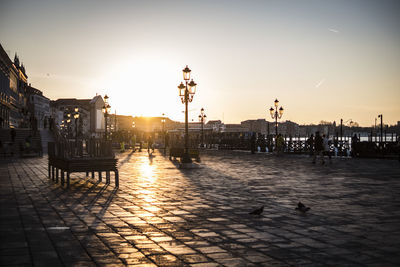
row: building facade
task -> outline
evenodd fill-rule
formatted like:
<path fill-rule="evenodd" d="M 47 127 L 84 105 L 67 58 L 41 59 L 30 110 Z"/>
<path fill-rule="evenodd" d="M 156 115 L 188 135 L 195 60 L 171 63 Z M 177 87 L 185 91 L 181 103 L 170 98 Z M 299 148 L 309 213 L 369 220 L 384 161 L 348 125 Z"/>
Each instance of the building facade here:
<path fill-rule="evenodd" d="M 24 65 L 20 62 L 19 58 L 16 54 L 13 61 L 11 60 L 6 52 L 0 44 L 0 128 L 7 128 L 11 127 L 18 128 L 26 128 L 30 127 L 30 116 L 27 104 L 27 97 L 26 93 L 28 77 L 25 71 Z"/>
<path fill-rule="evenodd" d="M 39 90 L 29 85 L 26 90 L 28 102 L 28 110 L 31 115 L 31 123 L 36 123 L 36 127 L 40 129 L 47 128 L 49 124 L 50 112 L 50 101 L 47 97 L 43 96 L 43 93 Z"/>

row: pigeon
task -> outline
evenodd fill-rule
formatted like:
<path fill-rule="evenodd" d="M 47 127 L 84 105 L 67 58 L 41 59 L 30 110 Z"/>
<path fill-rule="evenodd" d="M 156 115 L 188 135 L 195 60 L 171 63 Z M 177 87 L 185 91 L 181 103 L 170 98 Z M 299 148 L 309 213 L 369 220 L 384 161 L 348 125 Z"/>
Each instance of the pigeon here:
<path fill-rule="evenodd" d="M 263 212 L 264 208 L 264 206 L 259 207 L 261 208 L 256 209 L 249 213 L 251 215 L 259 215 Z"/>
<path fill-rule="evenodd" d="M 310 207 L 306 207 L 303 203 L 299 202 L 298 203 L 298 204 L 296 208 L 294 209 L 304 213 L 308 211 L 309 209 L 310 211 Z"/>

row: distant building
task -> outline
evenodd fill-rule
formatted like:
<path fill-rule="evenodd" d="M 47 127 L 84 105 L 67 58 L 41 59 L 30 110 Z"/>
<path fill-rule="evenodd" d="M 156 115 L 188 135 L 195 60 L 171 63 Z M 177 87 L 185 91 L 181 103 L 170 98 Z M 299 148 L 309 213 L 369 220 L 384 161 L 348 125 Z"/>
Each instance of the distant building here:
<path fill-rule="evenodd" d="M 10 69 L 12 65 L 12 61 L 11 61 L 1 45 L 0 46 L 0 128 L 8 128 L 10 125 L 10 111 L 14 108 L 11 104 L 11 99 L 10 94 L 11 96 L 10 85 Z"/>
<path fill-rule="evenodd" d="M 223 124 L 221 120 L 212 120 L 208 121 L 205 125 L 206 128 L 211 128 L 213 132 L 220 132 L 224 131 L 225 127 L 225 125 Z"/>
<path fill-rule="evenodd" d="M 256 120 L 249 120 L 243 121 L 242 120 L 241 125 L 246 128 L 251 132 L 259 133 L 263 134 L 267 134 L 267 127 L 266 120 L 264 119 L 258 119 Z"/>
<path fill-rule="evenodd" d="M 300 133 L 299 125 L 297 123 L 287 120 L 287 121 L 279 123 L 278 126 L 278 133 L 288 136 L 298 136 Z"/>
<path fill-rule="evenodd" d="M 182 123 L 173 121 L 166 117 L 134 117 L 133 120 L 135 123 L 135 127 L 136 131 L 147 132 L 145 133 L 160 132 L 165 127 L 164 131 L 165 130 L 167 131 L 180 128 L 180 127 L 185 124 Z M 163 126 L 162 119 L 165 119 L 165 125 Z"/>
<path fill-rule="evenodd" d="M 40 129 L 45 127 L 45 125 L 48 126 L 48 124 L 50 116 L 50 101 L 47 97 L 43 96 L 42 92 L 39 90 L 29 85 L 26 90 L 28 102 L 28 109 L 30 114 L 36 119 L 37 127 Z"/>
<path fill-rule="evenodd" d="M 25 68 L 16 54 L 13 63 L 1 45 L 0 46 L 0 125 L 2 128 L 15 127 L 29 127 L 29 119 L 30 115 L 27 108 L 26 90 L 28 77 L 25 72 Z"/>

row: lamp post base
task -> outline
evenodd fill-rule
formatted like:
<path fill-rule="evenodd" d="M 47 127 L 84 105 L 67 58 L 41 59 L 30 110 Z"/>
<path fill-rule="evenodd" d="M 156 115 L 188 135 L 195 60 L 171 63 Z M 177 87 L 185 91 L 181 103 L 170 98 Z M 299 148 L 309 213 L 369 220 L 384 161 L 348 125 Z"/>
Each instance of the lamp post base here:
<path fill-rule="evenodd" d="M 181 163 L 192 163 L 192 161 L 188 153 L 184 153 L 181 159 Z"/>

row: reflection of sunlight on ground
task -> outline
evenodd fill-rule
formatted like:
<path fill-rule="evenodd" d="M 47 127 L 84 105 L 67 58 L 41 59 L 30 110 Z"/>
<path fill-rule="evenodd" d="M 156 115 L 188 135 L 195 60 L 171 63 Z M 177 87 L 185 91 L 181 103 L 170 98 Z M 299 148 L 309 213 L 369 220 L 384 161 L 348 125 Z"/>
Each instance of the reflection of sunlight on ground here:
<path fill-rule="evenodd" d="M 142 161 L 139 167 L 140 175 L 140 177 L 148 182 L 152 183 L 156 180 L 157 176 L 155 174 L 154 169 L 155 171 L 155 167 L 154 165 L 150 165 L 150 163 L 145 161 Z"/>
<path fill-rule="evenodd" d="M 147 157 L 141 157 L 139 161 L 138 162 L 139 165 L 137 167 L 139 173 L 138 186 L 142 187 L 143 188 L 147 188 L 137 191 L 138 195 L 139 193 L 139 198 L 140 198 L 149 203 L 153 203 L 157 201 L 155 197 L 155 193 L 154 188 L 154 184 L 157 180 L 159 174 L 155 171 L 157 166 L 152 164 L 152 157 L 151 159 Z"/>
<path fill-rule="evenodd" d="M 183 177 L 182 172 L 177 169 L 169 160 L 157 151 L 150 157 L 146 150 L 142 152 L 136 151 L 128 159 L 126 154 L 119 154 L 122 163 L 120 166 L 121 184 L 120 191 L 125 190 L 130 194 L 134 194 L 140 204 L 143 209 L 133 210 L 135 215 L 143 218 L 146 217 L 153 217 L 163 213 L 163 209 L 158 206 L 159 203 L 164 201 L 165 190 L 168 189 L 167 195 L 174 194 L 178 200 L 182 190 L 188 192 L 186 188 L 194 186 L 187 177 Z M 170 186 L 175 183 L 177 177 L 181 178 L 179 186 Z"/>

